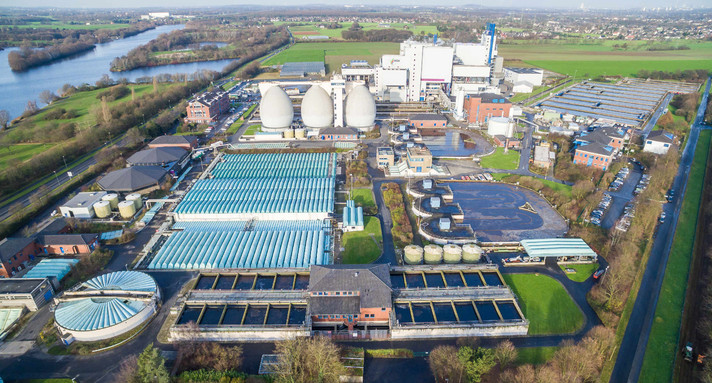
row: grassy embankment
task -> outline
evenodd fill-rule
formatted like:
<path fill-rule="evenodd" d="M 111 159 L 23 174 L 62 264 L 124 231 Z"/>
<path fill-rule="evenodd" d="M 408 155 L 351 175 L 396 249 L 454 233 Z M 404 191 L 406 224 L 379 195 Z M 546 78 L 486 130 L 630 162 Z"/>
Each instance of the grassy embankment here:
<path fill-rule="evenodd" d="M 532 96 L 538 95 L 545 91 L 548 87 L 543 85 L 541 86 L 536 86 L 531 93 L 518 93 L 509 99 L 512 103 L 516 103 L 524 100 Z"/>
<path fill-rule="evenodd" d="M 641 371 L 640 382 L 671 381 L 674 361 L 678 347 L 680 326 L 688 275 L 695 239 L 699 207 L 702 195 L 705 171 L 712 135 L 712 131 L 702 131 L 697 145 L 693 162 L 689 173 L 687 186 L 666 268 L 662 286 L 660 293 Z"/>
<path fill-rule="evenodd" d="M 553 181 L 541 179 L 536 178 L 536 180 L 555 191 L 561 193 L 570 198 L 572 195 L 572 187 L 568 185 L 559 183 Z M 491 173 L 492 177 L 496 180 L 504 182 L 513 182 L 512 178 L 527 179 L 535 179 L 534 177 L 526 176 L 520 176 L 514 175 L 507 173 Z"/>
<path fill-rule="evenodd" d="M 375 261 L 381 254 L 380 244 L 382 244 L 382 235 L 380 221 L 377 217 L 366 216 L 364 219 L 364 231 L 347 232 L 343 234 L 342 239 L 344 250 L 342 253 L 342 262 L 345 264 L 365 264 Z"/>
<path fill-rule="evenodd" d="M 243 113 L 240 119 L 236 120 L 227 130 L 226 133 L 229 135 L 235 134 L 248 118 L 257 106 L 259 104 L 254 104 Z M 254 135 L 255 132 L 261 131 L 261 125 L 257 124 L 249 127 L 242 135 Z"/>
<path fill-rule="evenodd" d="M 381 42 L 341 42 L 337 43 L 298 43 L 263 62 L 263 66 L 279 65 L 289 62 L 314 61 L 324 61 L 326 65 L 326 72 L 336 71 L 340 70 L 342 64 L 346 64 L 353 60 L 366 60 L 372 64 L 378 63 L 382 55 L 387 54 L 397 54 L 399 50 L 399 44 L 395 43 Z"/>
<path fill-rule="evenodd" d="M 342 28 L 331 29 L 319 28 L 320 23 L 314 22 L 310 23 L 302 23 L 309 25 L 291 26 L 290 30 L 296 39 L 307 39 L 307 36 L 327 36 L 332 40 L 342 40 L 342 32 L 349 29 L 353 23 L 349 22 L 340 23 Z M 427 34 L 438 34 L 437 27 L 433 25 L 427 25 L 408 23 L 389 23 L 390 29 L 404 29 L 404 27 L 413 32 L 414 35 Z M 389 29 L 379 26 L 379 23 L 366 22 L 358 24 L 364 31 L 377 29 Z M 287 22 L 276 22 L 275 25 L 280 25 L 287 24 Z"/>
<path fill-rule="evenodd" d="M 712 70 L 712 42 L 704 42 L 686 41 L 679 44 L 689 46 L 689 50 L 648 51 L 649 45 L 647 41 L 627 42 L 628 49 L 615 48 L 615 44 L 621 45 L 626 42 L 609 40 L 599 41 L 590 41 L 577 39 L 533 41 L 515 40 L 499 45 L 498 52 L 507 60 L 522 60 L 518 62 L 579 78 L 591 78 L 603 75 L 635 76 L 640 70 L 676 71 L 690 69 L 705 69 Z M 518 65 L 508 61 L 508 65 Z"/>
<path fill-rule="evenodd" d="M 518 168 L 520 160 L 520 153 L 514 150 L 509 150 L 506 154 L 503 148 L 498 147 L 493 154 L 480 158 L 480 164 L 482 168 L 497 169 L 503 169 L 510 170 Z"/>
<path fill-rule="evenodd" d="M 355 188 L 350 191 L 351 193 L 351 197 L 355 202 L 357 206 L 361 206 L 365 208 L 372 207 L 376 206 L 372 191 L 370 188 Z"/>
<path fill-rule="evenodd" d="M 583 324 L 584 320 L 583 314 L 564 288 L 559 282 L 548 276 L 532 274 L 503 274 L 505 281 L 516 295 L 524 315 L 530 322 L 529 335 L 557 334 L 572 333 L 579 329 Z"/>
<path fill-rule="evenodd" d="M 575 264 L 559 265 L 562 271 L 566 272 L 567 267 L 568 268 L 576 270 L 576 273 L 566 273 L 567 277 L 572 280 L 576 282 L 584 282 L 598 269 L 599 265 L 598 263 L 590 263 L 588 264 Z"/>

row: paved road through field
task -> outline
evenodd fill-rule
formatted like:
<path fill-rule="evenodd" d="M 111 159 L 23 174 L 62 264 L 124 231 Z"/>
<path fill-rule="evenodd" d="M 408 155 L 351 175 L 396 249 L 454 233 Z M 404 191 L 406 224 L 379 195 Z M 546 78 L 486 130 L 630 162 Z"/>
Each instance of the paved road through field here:
<path fill-rule="evenodd" d="M 682 155 L 678 172 L 673 183 L 673 189 L 680 191 L 672 202 L 664 206 L 665 213 L 671 218 L 659 226 L 643 277 L 641 285 L 621 344 L 615 366 L 610 381 L 611 383 L 637 382 L 640 375 L 643 359 L 645 352 L 668 258 L 680 210 L 684 196 L 689 172 L 702 125 L 702 120 L 710 89 L 710 81 L 708 80 L 701 104 Z"/>

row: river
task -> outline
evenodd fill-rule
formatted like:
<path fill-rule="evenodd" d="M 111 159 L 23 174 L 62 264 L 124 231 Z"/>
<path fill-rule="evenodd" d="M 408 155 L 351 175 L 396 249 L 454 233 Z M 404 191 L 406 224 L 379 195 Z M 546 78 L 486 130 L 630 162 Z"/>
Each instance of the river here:
<path fill-rule="evenodd" d="M 24 110 L 28 100 L 36 100 L 39 107 L 43 106 L 38 99 L 39 93 L 46 89 L 57 93 L 62 86 L 67 83 L 77 86 L 86 83 L 93 84 L 105 74 L 114 79 L 126 78 L 132 81 L 142 76 L 153 76 L 166 73 L 172 74 L 179 73 L 192 73 L 204 69 L 219 71 L 233 60 L 224 60 L 200 62 L 137 69 L 130 71 L 114 73 L 110 71 L 110 63 L 115 57 L 126 55 L 131 49 L 148 42 L 161 34 L 183 28 L 183 25 L 164 25 L 131 37 L 97 45 L 95 49 L 51 64 L 30 69 L 24 72 L 14 72 L 10 69 L 7 58 L 8 54 L 15 48 L 11 48 L 0 51 L 0 108 L 8 111 L 12 118 L 19 116 Z"/>

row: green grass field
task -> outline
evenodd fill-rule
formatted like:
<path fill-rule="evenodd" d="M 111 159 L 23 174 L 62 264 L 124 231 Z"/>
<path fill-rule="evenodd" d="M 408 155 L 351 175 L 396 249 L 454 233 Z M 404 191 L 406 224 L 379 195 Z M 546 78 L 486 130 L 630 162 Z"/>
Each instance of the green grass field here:
<path fill-rule="evenodd" d="M 548 87 L 546 86 L 535 86 L 532 93 L 518 93 L 513 96 L 510 100 L 512 103 L 516 103 L 524 100 L 534 95 L 537 95 L 545 91 Z"/>
<path fill-rule="evenodd" d="M 327 72 L 336 71 L 340 70 L 341 64 L 349 63 L 352 60 L 367 60 L 372 64 L 378 63 L 382 55 L 387 54 L 397 54 L 399 50 L 399 44 L 395 43 L 384 43 L 348 42 L 330 43 L 327 42 L 323 43 L 298 43 L 265 61 L 263 65 L 267 66 L 283 64 L 287 62 L 316 61 L 324 61 L 327 67 Z"/>
<path fill-rule="evenodd" d="M 672 71 L 691 69 L 705 69 L 712 70 L 712 42 L 685 41 L 678 44 L 688 46 L 690 50 L 646 51 L 651 45 L 646 41 L 633 41 L 625 42 L 609 40 L 596 41 L 575 39 L 534 41 L 518 40 L 510 41 L 506 44 L 499 44 L 498 53 L 508 60 L 520 60 L 524 63 L 579 78 L 596 77 L 602 75 L 634 76 L 641 69 L 651 70 Z M 615 48 L 614 44 L 628 43 L 628 49 Z"/>
<path fill-rule="evenodd" d="M 11 161 L 16 160 L 23 162 L 33 157 L 33 156 L 54 146 L 53 144 L 17 144 L 7 146 L 0 149 L 0 169 L 4 169 Z"/>
<path fill-rule="evenodd" d="M 532 347 L 528 348 L 517 348 L 518 354 L 516 362 L 518 364 L 531 364 L 536 365 L 545 363 L 552 358 L 554 354 L 558 349 L 558 347 Z"/>
<path fill-rule="evenodd" d="M 320 23 L 314 22 L 312 23 L 303 23 L 309 25 L 292 26 L 290 29 L 296 39 L 305 39 L 310 35 L 317 36 L 315 35 L 327 36 L 332 40 L 342 40 L 342 31 L 347 30 L 351 27 L 353 23 L 349 22 L 340 23 L 342 27 L 337 29 L 318 28 Z M 406 26 L 408 30 L 412 31 L 414 35 L 427 34 L 438 34 L 437 27 L 433 25 L 427 25 L 407 23 L 389 23 L 390 29 L 404 29 Z M 380 27 L 378 23 L 366 22 L 358 24 L 365 30 L 384 29 L 384 27 Z M 286 22 L 276 22 L 275 24 L 279 25 L 286 24 Z"/>
<path fill-rule="evenodd" d="M 374 207 L 376 206 L 372 191 L 370 188 L 353 188 L 351 192 L 352 199 L 355 201 L 357 206 L 368 207 Z"/>
<path fill-rule="evenodd" d="M 380 256 L 381 252 L 373 237 L 380 243 L 382 242 L 382 233 L 379 219 L 375 217 L 367 216 L 364 219 L 365 228 L 364 231 L 348 232 L 343 234 L 342 239 L 344 250 L 342 253 L 342 263 L 347 264 L 364 264 L 373 262 Z"/>
<path fill-rule="evenodd" d="M 687 187 L 666 269 L 645 354 L 639 382 L 651 382 L 672 381 L 675 355 L 679 348 L 679 334 L 686 291 L 688 274 L 693 251 L 699 208 L 702 192 L 706 166 L 712 135 L 712 131 L 701 131 L 693 162 L 689 173 Z"/>
<path fill-rule="evenodd" d="M 572 280 L 576 282 L 584 282 L 598 269 L 599 265 L 598 263 L 593 263 L 589 264 L 577 264 L 559 265 L 564 273 L 566 268 L 570 268 L 576 270 L 576 273 L 566 273 L 567 277 Z"/>
<path fill-rule="evenodd" d="M 494 153 L 490 155 L 481 158 L 480 163 L 482 168 L 499 169 L 506 169 L 508 170 L 517 169 L 520 161 L 520 153 L 514 150 L 510 150 L 506 153 L 504 153 L 504 148 L 497 147 Z"/>
<path fill-rule="evenodd" d="M 568 197 L 572 197 L 572 187 L 568 185 L 563 184 L 552 181 L 540 179 L 536 180 L 555 191 L 562 193 Z M 509 173 L 491 173 L 492 177 L 497 180 L 505 182 L 510 182 L 514 181 L 515 176 Z M 521 176 L 518 178 L 525 179 L 534 179 L 534 177 L 526 176 Z"/>
<path fill-rule="evenodd" d="M 552 278 L 544 275 L 526 274 L 503 274 L 504 279 L 518 298 L 519 303 L 526 319 L 530 320 L 529 335 L 555 334 L 571 333 L 576 331 L 583 325 L 584 319 L 581 311 L 560 283 Z"/>
<path fill-rule="evenodd" d="M 256 124 L 249 126 L 242 135 L 245 136 L 249 135 L 253 135 L 258 132 L 260 132 L 262 131 L 261 127 L 262 128 L 261 124 Z M 230 131 L 227 132 L 230 133 Z"/>

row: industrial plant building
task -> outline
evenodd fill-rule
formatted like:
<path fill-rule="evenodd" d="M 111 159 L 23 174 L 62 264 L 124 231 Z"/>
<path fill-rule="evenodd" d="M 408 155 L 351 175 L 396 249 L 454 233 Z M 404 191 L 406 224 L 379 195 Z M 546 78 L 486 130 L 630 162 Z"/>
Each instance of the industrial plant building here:
<path fill-rule="evenodd" d="M 226 273 L 202 274 L 192 289 L 174 308 L 179 314 L 170 329 L 170 340 L 178 341 L 195 336 L 193 324 L 199 327 L 198 337 L 203 340 L 224 341 L 268 341 L 292 338 L 322 333 L 332 336 L 343 335 L 351 339 L 401 339 L 479 336 L 509 336 L 526 335 L 529 323 L 524 317 L 515 298 L 494 265 L 458 265 L 389 267 L 385 264 L 346 265 L 312 266 L 309 270 L 299 269 L 240 270 Z"/>
<path fill-rule="evenodd" d="M 186 110 L 187 114 L 185 121 L 189 123 L 205 123 L 207 124 L 216 122 L 220 116 L 228 112 L 230 108 L 229 94 L 218 87 L 216 90 L 203 93 L 189 101 Z"/>
<path fill-rule="evenodd" d="M 116 337 L 142 325 L 153 317 L 160 301 L 160 292 L 154 279 L 147 274 L 133 271 L 120 271 L 98 276 L 83 283 L 76 289 L 66 291 L 58 301 L 54 312 L 55 326 L 62 335 L 63 341 L 66 345 L 74 341 L 96 341 Z"/>
<path fill-rule="evenodd" d="M 5 308 L 10 307 L 26 309 L 30 311 L 36 311 L 53 298 L 55 291 L 55 287 L 49 279 L 45 278 L 0 278 L 0 307 Z"/>
<path fill-rule="evenodd" d="M 489 93 L 475 94 L 465 96 L 463 106 L 467 116 L 467 122 L 471 124 L 486 124 L 490 118 L 499 117 L 510 117 L 512 105 L 510 101 L 505 98 L 501 95 Z"/>

